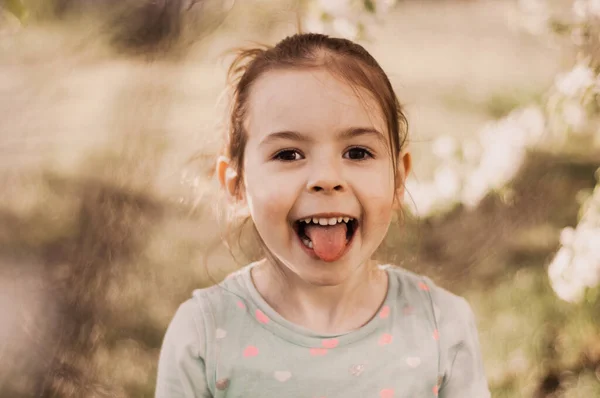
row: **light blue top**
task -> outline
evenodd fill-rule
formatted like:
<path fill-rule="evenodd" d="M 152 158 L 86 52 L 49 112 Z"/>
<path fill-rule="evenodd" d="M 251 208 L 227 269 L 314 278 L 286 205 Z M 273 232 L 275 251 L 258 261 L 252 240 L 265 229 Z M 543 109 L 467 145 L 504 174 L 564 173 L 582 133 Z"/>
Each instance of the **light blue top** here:
<path fill-rule="evenodd" d="M 474 316 L 467 301 L 437 286 L 429 279 L 397 267 L 384 266 L 389 275 L 388 292 L 384 303 L 376 315 L 364 326 L 354 331 L 339 335 L 319 334 L 289 322 L 272 309 L 256 290 L 250 275 L 251 264 L 214 286 L 193 291 L 193 296 L 179 307 L 166 332 L 159 360 L 156 390 L 156 398 L 203 397 L 280 398 L 284 397 L 327 398 L 341 397 L 406 398 L 418 397 L 489 398 L 490 394 L 484 372 Z"/>

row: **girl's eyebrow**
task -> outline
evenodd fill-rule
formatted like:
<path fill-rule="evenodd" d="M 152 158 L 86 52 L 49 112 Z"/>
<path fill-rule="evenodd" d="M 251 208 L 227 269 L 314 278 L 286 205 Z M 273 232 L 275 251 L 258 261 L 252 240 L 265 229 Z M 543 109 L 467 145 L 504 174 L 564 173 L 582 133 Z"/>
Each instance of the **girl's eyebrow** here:
<path fill-rule="evenodd" d="M 348 129 L 343 130 L 338 134 L 338 138 L 345 140 L 362 136 L 369 136 L 376 139 L 382 143 L 387 147 L 387 140 L 385 136 L 379 131 L 374 128 L 368 127 L 353 127 Z"/>
<path fill-rule="evenodd" d="M 337 139 L 345 140 L 361 136 L 370 136 L 387 145 L 387 140 L 380 131 L 370 127 L 351 127 L 340 131 L 337 135 Z M 268 135 L 261 141 L 260 146 L 266 145 L 274 141 L 281 140 L 288 140 L 302 142 L 308 142 L 312 140 L 309 136 L 295 131 L 289 131 L 285 131 L 273 132 Z"/>
<path fill-rule="evenodd" d="M 264 138 L 259 145 L 262 146 L 266 145 L 274 141 L 283 140 L 287 140 L 303 142 L 307 142 L 312 140 L 307 136 L 298 132 L 292 131 L 280 131 L 271 133 Z"/>

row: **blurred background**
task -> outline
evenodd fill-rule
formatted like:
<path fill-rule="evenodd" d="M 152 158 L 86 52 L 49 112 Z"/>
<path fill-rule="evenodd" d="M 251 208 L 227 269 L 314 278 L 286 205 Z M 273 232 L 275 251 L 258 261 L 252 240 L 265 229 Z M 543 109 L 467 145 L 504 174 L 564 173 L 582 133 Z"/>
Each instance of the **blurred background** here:
<path fill-rule="evenodd" d="M 220 196 L 209 173 L 222 140 L 223 93 L 230 48 L 260 43 L 272 44 L 297 30 L 318 31 L 359 40 L 386 69 L 408 116 L 415 172 L 407 183 L 409 196 L 404 221 L 392 227 L 376 257 L 429 276 L 440 285 L 467 298 L 476 313 L 487 374 L 493 397 L 600 397 L 600 215 L 600 137 L 599 126 L 600 2 L 596 0 L 429 0 L 122 0 L 1 0 L 0 9 L 0 397 L 153 397 L 158 353 L 166 327 L 178 305 L 196 288 L 211 285 L 254 258 L 257 248 L 243 234 L 239 247 L 227 249 L 219 236 L 226 227 L 214 212 Z"/>

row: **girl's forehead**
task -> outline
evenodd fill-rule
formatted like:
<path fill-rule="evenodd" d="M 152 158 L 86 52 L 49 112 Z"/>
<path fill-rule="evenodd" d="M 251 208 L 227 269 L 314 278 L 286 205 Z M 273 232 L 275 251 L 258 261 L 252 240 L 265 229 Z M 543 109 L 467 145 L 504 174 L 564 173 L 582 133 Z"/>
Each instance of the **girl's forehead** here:
<path fill-rule="evenodd" d="M 373 96 L 365 90 L 353 86 L 322 68 L 297 70 L 277 70 L 267 72 L 254 83 L 249 98 L 249 111 L 245 121 L 250 140 L 261 137 L 274 131 L 294 131 L 319 134 L 354 127 L 374 128 L 385 134 L 385 122 L 383 114 Z"/>

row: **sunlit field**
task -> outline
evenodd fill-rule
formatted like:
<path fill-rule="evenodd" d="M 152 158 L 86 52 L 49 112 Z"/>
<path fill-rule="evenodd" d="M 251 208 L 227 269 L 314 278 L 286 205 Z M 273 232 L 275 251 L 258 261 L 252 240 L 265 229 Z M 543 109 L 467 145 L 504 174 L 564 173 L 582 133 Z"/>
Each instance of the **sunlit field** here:
<path fill-rule="evenodd" d="M 42 17 L 47 10 L 24 1 L 31 15 L 23 26 L 5 9 L 0 26 L 0 397 L 153 397 L 157 359 L 164 332 L 177 307 L 197 288 L 211 285 L 256 257 L 257 249 L 248 229 L 242 232 L 238 245 L 227 249 L 220 239 L 227 227 L 218 215 L 223 204 L 211 172 L 223 135 L 224 92 L 229 49 L 258 42 L 271 44 L 296 31 L 301 18 L 296 1 L 230 1 L 232 9 L 210 0 L 183 20 L 180 43 L 156 49 L 136 41 L 129 20 L 76 13 Z M 569 21 L 579 25 L 583 39 L 576 43 L 575 33 L 558 35 L 544 29 L 566 30 L 568 26 L 544 19 L 518 1 L 398 1 L 361 41 L 388 73 L 408 116 L 415 171 L 408 184 L 407 207 L 377 253 L 378 259 L 426 274 L 444 288 L 467 297 L 477 317 L 485 365 L 493 397 L 549 397 L 572 398 L 600 396 L 600 195 L 595 174 L 600 165 L 597 45 L 598 17 L 584 0 Z M 539 1 L 561 16 L 573 14 L 571 5 L 557 12 L 553 1 Z M 579 59 L 588 62 L 569 75 Z"/>

